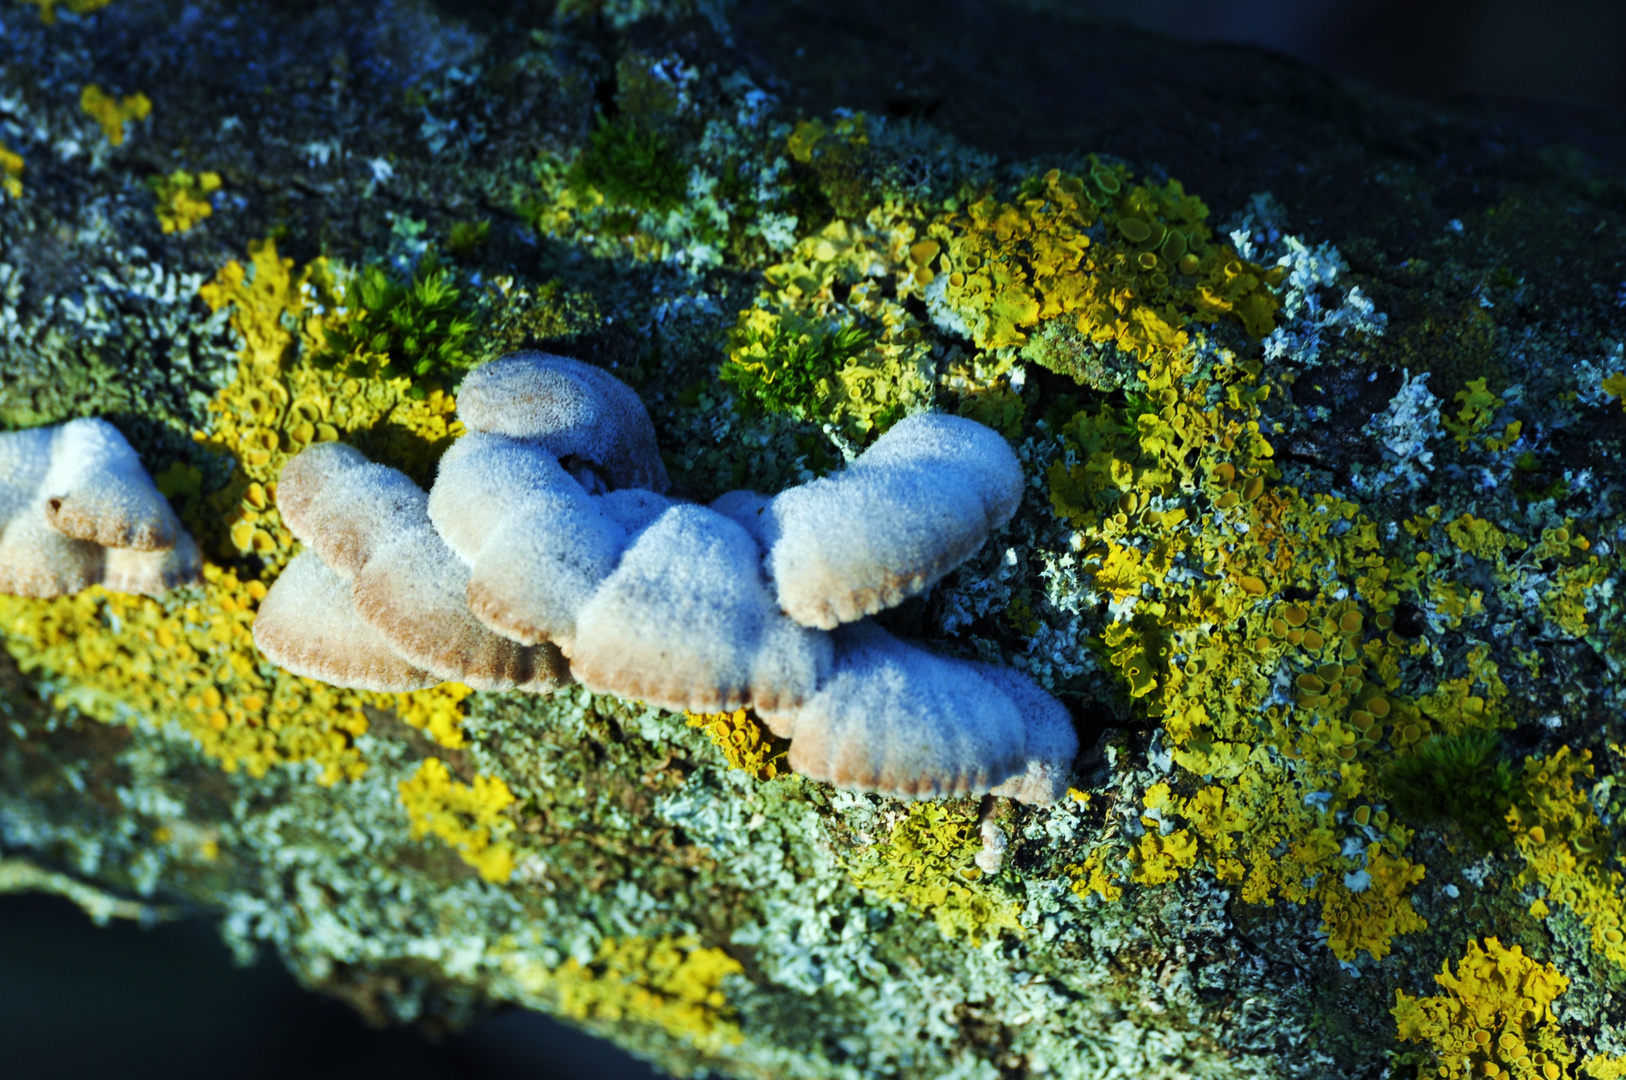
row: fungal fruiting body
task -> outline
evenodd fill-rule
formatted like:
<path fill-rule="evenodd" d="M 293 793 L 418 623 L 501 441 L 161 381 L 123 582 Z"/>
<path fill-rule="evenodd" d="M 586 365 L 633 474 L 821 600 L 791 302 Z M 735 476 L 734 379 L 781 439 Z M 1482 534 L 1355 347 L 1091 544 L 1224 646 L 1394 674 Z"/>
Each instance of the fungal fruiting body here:
<path fill-rule="evenodd" d="M 195 581 L 201 568 L 196 547 L 118 429 L 100 418 L 81 418 L 55 426 L 0 434 L 0 593 L 43 598 L 70 594 L 97 584 L 114 591 L 157 595 L 177 585 Z"/>
<path fill-rule="evenodd" d="M 1041 804 L 1063 793 L 1078 741 L 1065 707 L 1016 671 L 944 657 L 895 638 L 865 617 L 924 592 L 977 549 L 1013 515 L 1022 493 L 1021 467 L 1001 436 L 969 419 L 927 413 L 902 420 L 843 472 L 773 497 L 734 491 L 705 506 L 670 497 L 650 418 L 634 392 L 598 368 L 542 353 L 515 353 L 476 370 L 466 379 L 457 406 L 469 432 L 444 455 L 430 493 L 343 444 L 314 444 L 288 463 L 277 496 L 285 522 L 309 550 L 294 560 L 263 603 L 254 630 L 262 652 L 292 670 L 346 686 L 393 691 L 451 678 L 478 688 L 547 691 L 572 678 L 592 690 L 699 714 L 751 707 L 774 732 L 791 739 L 791 767 L 846 789 L 920 799 L 989 792 Z"/>
<path fill-rule="evenodd" d="M 781 607 L 799 622 L 827 629 L 871 615 L 924 592 L 983 545 L 991 531 L 1009 521 L 1021 499 L 1022 477 L 1019 463 L 1002 436 L 981 424 L 956 416 L 923 414 L 903 419 L 843 471 L 782 493 L 768 505 L 774 539 L 769 562 Z"/>
<path fill-rule="evenodd" d="M 566 681 L 563 659 L 553 645 L 527 646 L 493 633 L 475 618 L 467 606 L 468 567 L 449 548 L 428 519 L 428 496 L 401 472 L 371 462 L 344 444 L 324 443 L 307 448 L 284 468 L 278 489 L 284 520 L 332 580 L 310 567 L 275 582 L 255 623 L 256 645 L 277 664 L 355 689 L 394 690 L 415 679 L 412 668 L 436 677 L 429 682 L 455 680 L 477 689 L 547 692 Z M 302 626 L 301 611 L 324 633 L 332 651 L 318 651 Z M 377 661 L 382 644 L 401 664 Z"/>

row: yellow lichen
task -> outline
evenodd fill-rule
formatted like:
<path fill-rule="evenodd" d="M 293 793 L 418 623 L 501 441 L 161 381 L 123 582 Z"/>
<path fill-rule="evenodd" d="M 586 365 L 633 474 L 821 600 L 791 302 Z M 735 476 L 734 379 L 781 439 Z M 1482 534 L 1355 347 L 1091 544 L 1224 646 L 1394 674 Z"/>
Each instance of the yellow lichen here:
<path fill-rule="evenodd" d="M 729 713 L 707 714 L 684 713 L 689 727 L 702 727 L 723 754 L 730 768 L 744 771 L 756 779 L 766 781 L 789 772 L 785 759 L 789 742 L 770 733 L 752 714 L 743 709 Z"/>
<path fill-rule="evenodd" d="M 1085 178 L 1053 171 L 1029 181 L 1012 204 L 985 195 L 961 213 L 948 215 L 932 224 L 927 235 L 942 242 L 944 250 L 936 267 L 923 266 L 928 283 L 942 276 L 944 301 L 966 322 L 978 347 L 995 348 L 1025 343 L 1028 330 L 1047 319 L 1067 318 L 1085 335 L 1146 359 L 1153 350 L 1183 348 L 1188 324 L 1233 316 L 1255 337 L 1270 331 L 1278 301 L 1268 288 L 1284 274 L 1241 261 L 1228 246 L 1212 243 L 1205 205 L 1173 180 L 1164 185 L 1132 184 L 1128 169 L 1097 162 Z M 1088 230 L 1099 222 L 1102 241 L 1093 244 Z"/>
<path fill-rule="evenodd" d="M 1615 372 L 1601 378 L 1600 389 L 1607 395 L 1617 400 L 1621 403 L 1623 410 L 1626 410 L 1626 372 Z"/>
<path fill-rule="evenodd" d="M 1431 587 L 1421 568 L 1385 559 L 1373 524 L 1352 503 L 1275 484 L 1272 448 L 1259 429 L 1258 404 L 1271 391 L 1258 364 L 1209 353 L 1199 373 L 1193 343 L 1182 349 L 1153 349 L 1138 370 L 1147 390 L 1122 408 L 1106 405 L 1077 414 L 1063 429 L 1076 454 L 1049 470 L 1052 506 L 1077 529 L 1086 569 L 1119 613 L 1102 634 L 1100 647 L 1132 700 L 1165 727 L 1177 764 L 1206 782 L 1178 795 L 1164 784 L 1146 793 L 1156 825 L 1131 851 L 1136 883 L 1156 886 L 1203 860 L 1253 904 L 1319 902 L 1330 945 L 1342 960 L 1363 949 L 1381 957 L 1393 935 L 1423 928 L 1406 894 L 1422 871 L 1401 855 L 1411 834 L 1386 816 L 1353 826 L 1339 818 L 1359 797 L 1373 758 L 1426 738 L 1432 721 L 1399 691 L 1404 642 L 1393 634 L 1391 612 L 1403 593 Z M 1290 680 L 1285 702 L 1275 689 L 1278 670 Z M 1359 854 L 1344 855 L 1350 838 L 1359 838 Z"/>
<path fill-rule="evenodd" d="M 743 966 L 720 948 L 701 946 L 696 938 L 682 937 L 604 939 L 593 961 L 585 965 L 572 958 L 550 973 L 522 973 L 521 980 L 529 991 L 554 998 L 562 1015 L 580 1021 L 629 1022 L 653 1026 L 705 1053 L 715 1053 L 744 1039 L 722 987 L 729 977 L 743 974 Z"/>
<path fill-rule="evenodd" d="M 1569 980 L 1550 964 L 1540 964 L 1525 955 L 1520 947 L 1505 948 L 1495 937 L 1471 943 L 1453 975 L 1448 962 L 1434 978 L 1446 993 L 1417 999 L 1397 989 L 1393 1013 L 1401 1040 L 1430 1043 L 1436 1061 L 1419 1064 L 1417 1077 L 1474 1078 L 1506 1075 L 1518 1080 L 1570 1080 L 1576 1056 L 1559 1029 L 1550 1004 L 1568 988 Z"/>
<path fill-rule="evenodd" d="M 1526 862 L 1517 884 L 1540 886 L 1542 909 L 1554 902 L 1568 907 L 1590 931 L 1593 950 L 1626 968 L 1626 877 L 1608 865 L 1610 838 L 1580 783 L 1594 774 L 1588 751 L 1573 756 L 1565 746 L 1549 757 L 1528 757 L 1523 764 L 1522 796 L 1507 814 L 1516 849 Z"/>
<path fill-rule="evenodd" d="M 81 111 L 97 121 L 110 143 L 115 147 L 122 145 L 125 137 L 125 122 L 130 121 L 141 121 L 151 113 L 152 103 L 146 95 L 139 92 L 119 99 L 108 94 L 95 84 L 89 84 L 82 89 L 80 100 Z"/>
<path fill-rule="evenodd" d="M 452 397 L 437 389 L 415 398 L 409 379 L 355 378 L 314 366 L 311 362 L 339 305 L 339 271 L 325 259 L 317 259 L 295 274 L 292 260 L 279 257 L 273 240 L 250 244 L 250 266 L 233 261 L 199 291 L 213 311 L 232 304 L 232 325 L 245 339 L 236 379 L 208 405 L 215 418 L 209 429 L 194 436 L 204 446 L 232 454 L 240 465 L 230 484 L 212 500 L 215 512 L 223 516 L 228 544 L 222 553 L 253 554 L 279 566 L 287 560 L 293 542 L 275 507 L 275 482 L 286 460 L 311 443 L 344 439 L 423 482 L 431 475 L 434 462 L 462 429 Z"/>
<path fill-rule="evenodd" d="M 1118 900 L 1122 897 L 1121 876 L 1112 872 L 1106 864 L 1113 854 L 1111 845 L 1102 844 L 1093 848 L 1082 863 L 1068 865 L 1065 870 L 1071 880 L 1071 890 L 1081 898 L 1094 894 L 1109 902 Z"/>
<path fill-rule="evenodd" d="M 506 838 L 514 830 L 514 821 L 506 812 L 516 799 L 502 779 L 478 774 L 471 785 L 453 780 L 445 763 L 434 757 L 423 759 L 413 777 L 398 784 L 400 799 L 410 818 L 413 838 L 434 835 L 456 850 L 461 859 L 491 883 L 506 883 L 515 869 L 513 851 Z"/>
<path fill-rule="evenodd" d="M 463 711 L 460 703 L 475 691 L 461 683 L 447 682 L 426 691 L 389 695 L 393 698 L 396 715 L 407 724 L 425 732 L 436 744 L 449 749 L 459 749 L 467 744 L 462 728 Z"/>
<path fill-rule="evenodd" d="M 737 373 L 732 381 L 760 384 L 772 397 L 774 384 L 799 379 L 809 384 L 794 412 L 836 424 L 853 438 L 863 439 L 932 402 L 936 375 L 929 342 L 922 333 L 922 323 L 903 303 L 907 293 L 886 296 L 880 278 L 894 272 L 910 276 L 908 245 L 917 236 L 903 206 L 888 204 L 873 211 L 864 223 L 838 219 L 797 244 L 789 259 L 764 270 L 766 286 L 753 307 L 742 311 L 731 335 L 726 372 Z M 842 332 L 860 344 L 851 350 L 831 345 Z"/>
<path fill-rule="evenodd" d="M 1441 422 L 1445 429 L 1453 435 L 1460 449 L 1466 449 L 1482 440 L 1486 449 L 1494 451 L 1504 450 L 1518 440 L 1522 425 L 1520 421 L 1513 421 L 1507 424 L 1499 435 L 1487 433 L 1496 413 L 1505 403 L 1502 398 L 1487 389 L 1487 380 L 1483 378 L 1469 381 L 1466 388 L 1454 394 L 1454 400 L 1461 406 L 1454 416 L 1442 414 Z"/>
<path fill-rule="evenodd" d="M 155 212 L 164 233 L 186 232 L 199 221 L 211 215 L 214 209 L 208 197 L 222 186 L 219 173 L 208 171 L 194 175 L 180 169 L 166 176 L 153 177 L 149 181 L 156 198 Z"/>
<path fill-rule="evenodd" d="M 260 579 L 241 580 L 234 570 L 208 562 L 200 589 L 175 590 L 161 599 L 110 593 L 98 587 L 47 602 L 0 596 L 0 625 L 7 647 L 23 670 L 47 678 L 57 707 L 71 706 L 104 723 L 133 723 L 145 718 L 171 721 L 196 739 L 205 753 L 226 768 L 261 775 L 274 764 L 312 760 L 322 766 L 320 781 L 328 784 L 360 775 L 365 767 L 353 739 L 367 730 L 362 696 L 272 668 L 255 650 L 250 632 L 255 608 L 267 589 Z"/>
<path fill-rule="evenodd" d="M 75 15 L 84 15 L 107 7 L 114 0 L 23 0 L 24 3 L 31 3 L 40 8 L 41 21 L 47 25 L 55 24 L 56 19 L 56 7 L 63 7 Z"/>
<path fill-rule="evenodd" d="M 951 940 L 963 935 L 975 946 L 986 936 L 1008 930 L 1020 933 L 1019 906 L 980 880 L 985 876 L 973 860 L 982 847 L 976 814 L 968 816 L 940 802 L 914 804 L 894 827 L 886 841 L 863 847 L 849 863 L 849 875 L 854 885 L 888 901 L 905 904 L 932 917 L 941 933 Z"/>
<path fill-rule="evenodd" d="M 21 199 L 23 188 L 21 179 L 25 164 L 23 158 L 6 147 L 4 143 L 0 143 L 0 189 L 13 199 Z"/>

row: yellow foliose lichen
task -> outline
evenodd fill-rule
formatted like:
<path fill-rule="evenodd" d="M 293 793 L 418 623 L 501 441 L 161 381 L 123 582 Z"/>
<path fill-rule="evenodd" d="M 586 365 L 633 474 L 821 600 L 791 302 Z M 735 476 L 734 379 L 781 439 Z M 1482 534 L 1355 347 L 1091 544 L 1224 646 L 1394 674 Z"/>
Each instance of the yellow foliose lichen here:
<path fill-rule="evenodd" d="M 21 179 L 25 165 L 23 158 L 6 147 L 4 143 L 0 143 L 0 189 L 13 199 L 21 199 L 23 188 Z"/>
<path fill-rule="evenodd" d="M 212 310 L 232 305 L 232 325 L 245 339 L 236 379 L 208 405 L 215 418 L 209 429 L 194 436 L 204 446 L 231 454 L 240 465 L 230 484 L 213 498 L 213 511 L 225 519 L 224 553 L 252 554 L 280 566 L 290 556 L 293 541 L 275 508 L 275 483 L 286 461 L 311 443 L 344 439 L 423 482 L 446 447 L 462 430 L 452 397 L 438 389 L 416 397 L 409 379 L 357 378 L 315 366 L 311 361 L 339 307 L 340 271 L 323 258 L 294 273 L 292 260 L 280 258 L 273 240 L 250 244 L 250 266 L 233 261 L 199 291 Z"/>
<path fill-rule="evenodd" d="M 889 901 L 904 904 L 932 917 L 941 933 L 950 940 L 963 936 L 973 945 L 1006 929 L 1020 934 L 1019 906 L 980 880 L 985 876 L 973 860 L 982 847 L 976 815 L 968 816 L 943 803 L 929 802 L 914 805 L 894 827 L 886 841 L 864 847 L 848 864 L 849 877 L 856 886 Z"/>
<path fill-rule="evenodd" d="M 694 937 L 604 939 L 593 962 L 584 965 L 572 958 L 538 982 L 538 988 L 555 996 L 562 1015 L 582 1021 L 629 1022 L 652 1025 L 704 1052 L 715 1053 L 744 1039 L 722 987 L 729 977 L 744 974 L 743 966 L 720 948 L 702 947 Z"/>
<path fill-rule="evenodd" d="M 436 757 L 423 759 L 413 777 L 398 784 L 401 801 L 410 818 L 413 838 L 434 835 L 456 850 L 463 861 L 476 869 L 484 880 L 495 883 L 508 882 L 514 870 L 514 852 L 506 838 L 514 830 L 514 821 L 506 812 L 516 799 L 502 779 L 478 774 L 471 785 L 453 780 L 445 763 Z"/>
<path fill-rule="evenodd" d="M 1025 343 L 1028 330 L 1049 318 L 1068 318 L 1088 338 L 1113 344 L 1145 360 L 1155 350 L 1184 348 L 1188 338 L 1185 326 L 1231 316 L 1256 338 L 1270 332 L 1278 302 L 1270 289 L 1284 273 L 1243 262 L 1228 246 L 1212 243 L 1205 205 L 1174 180 L 1163 185 L 1133 184 L 1127 168 L 1095 162 L 1087 177 L 1053 171 L 1028 181 L 1011 204 L 986 195 L 961 212 L 935 220 L 927 233 L 945 246 L 932 280 L 942 279 L 942 299 L 965 321 L 978 347 L 993 349 Z"/>
<path fill-rule="evenodd" d="M 1115 901 L 1122 897 L 1122 875 L 1114 873 L 1106 863 L 1114 854 L 1109 844 L 1100 844 L 1092 849 L 1082 863 L 1069 865 L 1064 869 L 1071 881 L 1071 890 L 1082 899 L 1093 894 L 1108 902 Z"/>
<path fill-rule="evenodd" d="M 1600 388 L 1605 394 L 1621 403 L 1623 410 L 1626 410 L 1626 372 L 1615 372 L 1601 378 Z"/>
<path fill-rule="evenodd" d="M 122 145 L 125 137 L 125 122 L 130 121 L 141 121 L 151 114 L 152 102 L 145 94 L 139 92 L 119 98 L 109 95 L 96 84 L 89 84 L 82 89 L 80 99 L 81 110 L 99 124 L 110 143 L 115 147 Z"/>
<path fill-rule="evenodd" d="M 1441 424 L 1453 436 L 1461 450 L 1482 442 L 1485 448 L 1494 451 L 1504 450 L 1517 441 L 1522 427 L 1521 421 L 1513 421 L 1507 424 L 1500 433 L 1493 434 L 1488 431 L 1498 410 L 1504 405 L 1504 399 L 1487 389 L 1487 380 L 1482 378 L 1468 381 L 1466 388 L 1453 395 L 1460 407 L 1454 416 L 1441 413 Z"/>
<path fill-rule="evenodd" d="M 789 742 L 772 734 L 747 710 L 740 709 L 730 713 L 706 714 L 685 713 L 688 726 L 703 728 L 723 754 L 730 768 L 743 771 L 758 780 L 766 781 L 789 772 L 786 760 Z"/>
<path fill-rule="evenodd" d="M 894 203 L 875 208 L 863 222 L 839 219 L 800 241 L 787 260 L 764 270 L 765 287 L 754 307 L 742 311 L 731 335 L 722 377 L 767 409 L 834 424 L 852 439 L 867 440 L 907 414 L 931 406 L 936 386 L 936 368 L 919 319 L 906 307 L 907 283 L 898 295 L 887 296 L 882 279 L 895 274 L 912 282 L 909 246 L 916 236 L 910 209 Z M 936 241 L 925 241 L 935 255 Z"/>
<path fill-rule="evenodd" d="M 1526 863 L 1517 883 L 1540 886 L 1542 907 L 1555 903 L 1568 907 L 1590 931 L 1593 950 L 1626 968 L 1626 876 L 1608 864 L 1611 838 L 1579 783 L 1593 775 L 1589 751 L 1573 755 L 1566 746 L 1550 756 L 1525 758 L 1521 795 L 1507 815 L 1515 847 Z"/>
<path fill-rule="evenodd" d="M 154 192 L 156 200 L 155 212 L 164 233 L 186 232 L 204 218 L 211 216 L 213 209 L 209 196 L 221 188 L 221 178 L 217 172 L 207 171 L 194 175 L 183 170 L 177 170 L 166 176 L 155 176 L 147 182 Z"/>
<path fill-rule="evenodd" d="M 1401 1040 L 1430 1043 L 1436 1062 L 1418 1064 L 1417 1077 L 1472 1078 L 1506 1075 L 1518 1080 L 1569 1080 L 1574 1074 L 1575 1054 L 1559 1029 L 1550 1005 L 1568 988 L 1569 980 L 1550 964 L 1540 964 L 1525 955 L 1520 947 L 1505 948 L 1494 936 L 1481 943 L 1472 941 L 1453 975 L 1448 962 L 1433 979 L 1447 992 L 1417 999 L 1398 989 L 1393 1013 Z"/>
<path fill-rule="evenodd" d="M 459 749 L 467 744 L 462 727 L 463 713 L 461 703 L 475 691 L 462 683 L 448 682 L 425 691 L 379 696 L 393 698 L 395 714 L 405 723 L 424 732 L 435 743 L 448 749 Z"/>
<path fill-rule="evenodd" d="M 56 7 L 63 7 L 75 15 L 88 14 L 106 7 L 114 0 L 21 0 L 25 3 L 30 3 L 40 8 L 41 21 L 47 25 L 54 24 L 57 16 Z"/>

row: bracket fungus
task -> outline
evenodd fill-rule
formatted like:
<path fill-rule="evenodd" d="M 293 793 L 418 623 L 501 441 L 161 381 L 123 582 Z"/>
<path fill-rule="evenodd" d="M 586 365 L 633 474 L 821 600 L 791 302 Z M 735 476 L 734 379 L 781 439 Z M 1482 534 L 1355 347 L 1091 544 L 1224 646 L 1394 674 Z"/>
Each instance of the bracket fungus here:
<path fill-rule="evenodd" d="M 670 485 L 644 404 L 634 391 L 608 373 L 578 360 L 536 352 L 517 352 L 478 367 L 462 382 L 457 399 L 459 415 L 467 429 L 531 441 L 561 461 L 575 475 L 584 464 L 613 488 L 639 488 L 663 494 Z"/>
<path fill-rule="evenodd" d="M 919 414 L 899 422 L 843 471 L 782 493 L 769 504 L 770 565 L 781 607 L 800 623 L 827 629 L 871 615 L 924 592 L 981 547 L 991 532 L 1009 521 L 1021 500 L 1021 465 L 1001 435 L 973 420 L 941 414 Z"/>
<path fill-rule="evenodd" d="M 98 584 L 114 591 L 157 595 L 177 585 L 197 580 L 200 564 L 195 545 L 121 433 L 105 419 L 83 417 L 57 426 L 0 433 L 0 593 L 43 598 L 70 594 Z"/>
<path fill-rule="evenodd" d="M 528 351 L 507 356 L 470 373 L 457 402 L 467 432 L 443 457 L 430 493 L 341 443 L 312 445 L 283 469 L 278 496 L 285 522 L 310 551 L 295 558 L 266 598 L 254 627 L 262 652 L 292 670 L 349 686 L 396 691 L 446 677 L 480 688 L 545 692 L 573 678 L 592 690 L 702 714 L 752 707 L 773 732 L 791 739 L 791 767 L 844 788 L 916 799 L 991 793 L 1040 804 L 1060 797 L 1079 744 L 1066 708 L 1017 671 L 945 657 L 897 639 L 865 617 L 924 592 L 975 551 L 1013 515 L 1023 490 L 1020 465 L 1001 435 L 968 419 L 925 413 L 899 422 L 843 472 L 772 497 L 732 491 L 706 507 L 671 496 L 647 411 L 631 389 L 583 362 Z"/>
<path fill-rule="evenodd" d="M 480 689 L 548 692 L 566 681 L 563 659 L 552 645 L 529 647 L 494 634 L 473 616 L 466 603 L 468 571 L 429 522 L 426 494 L 401 472 L 373 463 L 345 444 L 323 443 L 307 448 L 284 467 L 277 492 L 287 525 L 327 569 L 349 585 L 349 591 L 318 587 L 311 572 L 275 582 L 265 602 L 278 617 L 256 622 L 256 642 L 268 658 L 291 669 L 317 665 L 297 612 L 307 610 L 312 623 L 332 632 L 347 627 L 356 632 L 350 639 L 330 638 L 336 647 L 366 651 L 380 638 L 409 666 Z M 361 676 L 326 680 L 363 689 L 394 689 L 394 685 Z M 348 662 L 337 656 L 321 666 L 337 672 Z"/>

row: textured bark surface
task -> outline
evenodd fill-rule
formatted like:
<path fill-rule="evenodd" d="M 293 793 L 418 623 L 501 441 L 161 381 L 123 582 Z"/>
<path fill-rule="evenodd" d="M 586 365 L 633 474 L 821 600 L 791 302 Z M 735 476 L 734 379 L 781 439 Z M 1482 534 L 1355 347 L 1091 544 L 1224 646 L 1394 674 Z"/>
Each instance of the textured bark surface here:
<path fill-rule="evenodd" d="M 272 948 L 305 984 L 381 1021 L 453 1028 L 506 1004 L 549 1010 L 676 1073 L 754 1076 L 1366 1076 L 1503 1067 L 1520 1076 L 1626 1076 L 1626 915 L 1617 860 L 1625 649 L 1620 481 L 1626 444 L 1626 202 L 1619 118 L 1443 110 L 1372 96 L 1260 51 L 1184 44 L 1081 21 L 1041 3 L 509 3 L 113 3 L 0 8 L 0 431 L 103 415 L 124 431 L 206 552 L 207 581 L 157 602 L 93 592 L 50 602 L 0 597 L 0 889 L 62 892 L 99 917 L 207 912 L 241 955 Z M 1052 808 L 973 798 L 925 805 L 843 793 L 785 772 L 784 746 L 745 713 L 692 719 L 570 688 L 544 698 L 440 689 L 402 696 L 338 693 L 280 675 L 246 641 L 254 606 L 296 547 L 275 512 L 275 469 L 298 447 L 331 435 L 428 483 L 455 426 L 455 384 L 467 366 L 526 345 L 607 367 L 648 405 L 676 494 L 703 501 L 740 486 L 771 493 L 833 469 L 902 414 L 934 407 L 982 419 L 1016 446 L 1030 487 L 1014 522 L 929 594 L 884 616 L 887 627 L 946 653 L 1021 667 L 1068 704 L 1083 742 L 1070 797 Z M 455 295 L 392 302 L 364 282 L 421 283 L 438 270 Z"/>

